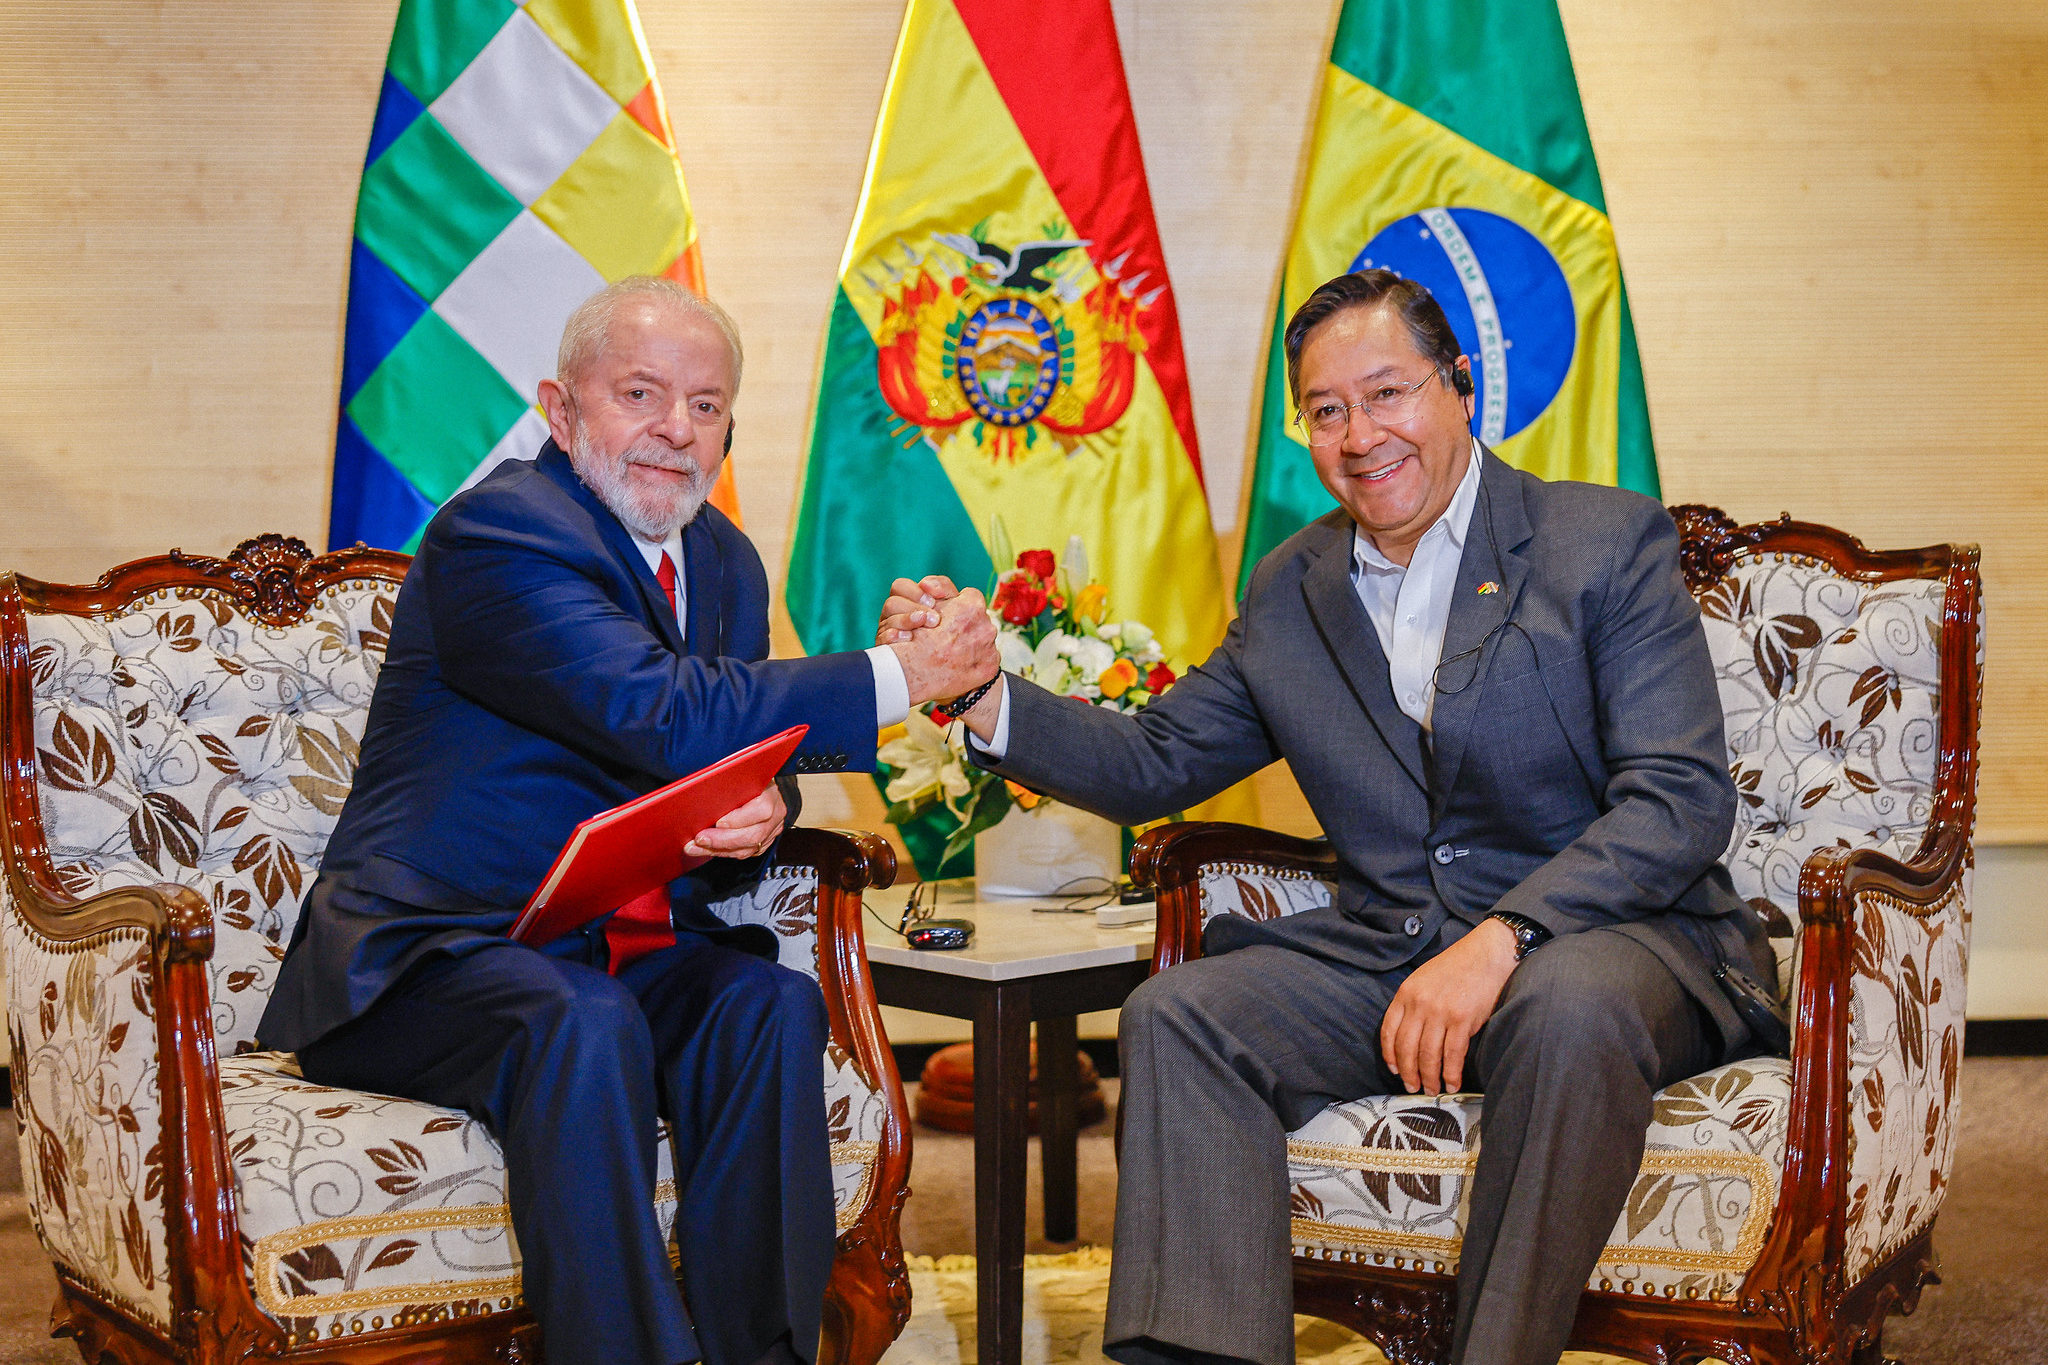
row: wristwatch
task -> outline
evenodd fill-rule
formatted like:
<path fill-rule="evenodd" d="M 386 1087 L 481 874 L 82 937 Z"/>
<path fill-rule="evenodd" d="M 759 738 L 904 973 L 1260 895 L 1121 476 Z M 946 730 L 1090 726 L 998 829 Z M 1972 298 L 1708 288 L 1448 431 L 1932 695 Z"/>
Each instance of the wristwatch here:
<path fill-rule="evenodd" d="M 1530 953 L 1553 937 L 1550 931 L 1527 917 L 1510 912 L 1495 911 L 1489 917 L 1500 920 L 1513 931 L 1515 938 L 1515 959 L 1518 963 Z"/>

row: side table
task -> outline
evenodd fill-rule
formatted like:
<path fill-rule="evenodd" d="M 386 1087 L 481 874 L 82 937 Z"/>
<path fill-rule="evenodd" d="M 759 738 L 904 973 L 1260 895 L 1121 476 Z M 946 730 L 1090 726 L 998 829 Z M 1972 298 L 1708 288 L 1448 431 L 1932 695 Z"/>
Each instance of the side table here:
<path fill-rule="evenodd" d="M 982 1365 L 1018 1365 L 1021 1355 L 1029 1052 L 1032 1024 L 1037 1025 L 1040 1074 L 1040 1131 L 1047 1240 L 1072 1241 L 1076 1225 L 1076 1019 L 1081 1013 L 1118 1007 L 1148 974 L 1154 939 L 1153 924 L 1099 929 L 1092 915 L 1035 913 L 1032 899 L 977 901 L 971 878 L 940 884 L 938 915 L 975 921 L 975 942 L 965 950 L 914 951 L 892 930 L 863 919 L 871 975 L 881 1003 L 972 1021 L 974 1050 L 975 1184 L 978 1323 Z M 879 896 L 875 909 L 893 924 L 896 916 Z"/>

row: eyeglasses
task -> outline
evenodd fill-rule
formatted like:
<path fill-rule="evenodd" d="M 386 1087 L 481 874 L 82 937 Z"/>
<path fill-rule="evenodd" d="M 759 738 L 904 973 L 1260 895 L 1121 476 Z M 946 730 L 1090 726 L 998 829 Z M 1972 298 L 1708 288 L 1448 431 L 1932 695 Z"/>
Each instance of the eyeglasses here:
<path fill-rule="evenodd" d="M 906 935 L 911 927 L 930 920 L 935 916 L 938 899 L 938 884 L 919 881 L 912 887 L 897 928 L 898 935 Z"/>
<path fill-rule="evenodd" d="M 1422 391 L 1432 378 L 1442 378 L 1442 369 L 1432 369 L 1430 373 L 1407 385 L 1384 384 L 1358 403 L 1345 404 L 1333 398 L 1320 400 L 1311 406 L 1298 411 L 1294 420 L 1311 445 L 1326 445 L 1341 440 L 1349 428 L 1352 410 L 1361 409 L 1379 426 L 1395 425 L 1413 416 L 1422 399 Z"/>

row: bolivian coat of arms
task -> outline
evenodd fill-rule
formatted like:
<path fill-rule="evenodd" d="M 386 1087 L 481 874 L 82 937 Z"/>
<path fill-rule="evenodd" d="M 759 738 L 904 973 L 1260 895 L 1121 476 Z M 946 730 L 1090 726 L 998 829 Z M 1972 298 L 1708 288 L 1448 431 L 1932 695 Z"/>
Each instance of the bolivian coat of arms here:
<path fill-rule="evenodd" d="M 1146 273 L 1120 278 L 1126 255 L 1098 265 L 1085 252 L 1092 242 L 1055 234 L 1006 249 L 975 234 L 934 233 L 931 248 L 920 252 L 897 240 L 903 263 L 879 262 L 890 276 L 886 284 L 866 278 L 884 304 L 877 335 L 879 387 L 889 406 L 904 424 L 896 432 L 939 445 L 963 429 L 991 460 L 1014 460 L 1046 436 L 1071 455 L 1084 437 L 1103 431 L 1122 418 L 1134 393 L 1138 357 L 1146 347 L 1136 320 L 1165 287 L 1139 294 Z"/>

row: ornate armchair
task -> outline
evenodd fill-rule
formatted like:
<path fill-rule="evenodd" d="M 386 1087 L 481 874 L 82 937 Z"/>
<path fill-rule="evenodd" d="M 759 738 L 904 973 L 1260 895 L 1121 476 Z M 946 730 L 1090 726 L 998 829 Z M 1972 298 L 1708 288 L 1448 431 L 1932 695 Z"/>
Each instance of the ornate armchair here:
<path fill-rule="evenodd" d="M 52 1331 L 75 1337 L 87 1361 L 534 1361 L 538 1332 L 520 1301 L 519 1256 L 508 1224 L 503 1161 L 487 1131 L 461 1111 L 306 1084 L 288 1055 L 252 1051 L 254 1030 L 306 888 L 348 791 L 406 557 L 362 548 L 315 558 L 299 541 L 265 535 L 220 560 L 179 554 L 133 562 L 84 587 L 0 576 L 0 943 L 6 963 L 8 1039 L 29 1209 L 60 1283 Z M 909 1317 L 909 1290 L 898 1227 L 909 1161 L 905 1104 L 877 1010 L 860 934 L 861 890 L 893 882 L 894 857 L 873 835 L 801 829 L 784 837 L 780 865 L 719 913 L 774 929 L 783 963 L 815 977 L 828 1003 L 830 1043 L 823 1059 L 840 1238 L 826 1309 L 826 1361 L 873 1365 Z M 657 1203 L 667 1221 L 676 1201 L 664 1142 Z"/>
<path fill-rule="evenodd" d="M 1974 546 L 1873 553 L 1838 530 L 1789 520 L 1739 527 L 1717 509 L 1678 507 L 1687 582 L 1699 600 L 1717 669 L 1741 811 L 1725 860 L 1740 891 L 1774 927 L 1781 986 L 1794 1011 L 1794 1055 L 1729 1063 L 1659 1092 L 1641 1172 L 1582 1298 L 1572 1345 L 1657 1362 L 1879 1362 L 1886 1313 L 1911 1311 L 1935 1267 L 1930 1235 L 1952 1169 L 1967 957 L 1983 606 Z M 1288 1138 L 1297 1307 L 1368 1334 L 1399 1365 L 1447 1357 L 1468 1177 L 1481 1139 L 1482 1095 L 1372 1097 L 1334 1106 Z M 1269 918 L 1327 902 L 1336 862 L 1324 844 L 1225 824 L 1181 824 L 1149 833 L 1133 852 L 1134 876 L 1158 889 L 1157 970 L 1199 955 L 1201 927 L 1217 913 Z"/>

